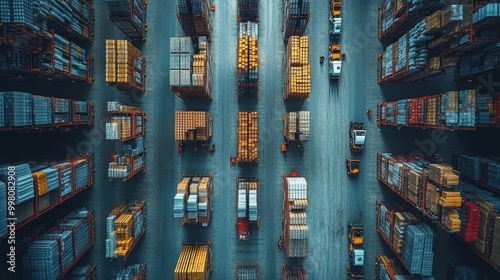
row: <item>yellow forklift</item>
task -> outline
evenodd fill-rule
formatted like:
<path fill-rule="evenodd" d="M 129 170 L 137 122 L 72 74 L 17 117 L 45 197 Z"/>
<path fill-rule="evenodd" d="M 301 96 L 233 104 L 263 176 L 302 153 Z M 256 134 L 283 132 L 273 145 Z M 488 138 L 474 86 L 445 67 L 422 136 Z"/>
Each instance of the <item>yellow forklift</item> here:
<path fill-rule="evenodd" d="M 356 175 L 359 173 L 360 163 L 360 159 L 358 158 L 346 158 L 346 162 L 347 174 L 350 175 Z"/>

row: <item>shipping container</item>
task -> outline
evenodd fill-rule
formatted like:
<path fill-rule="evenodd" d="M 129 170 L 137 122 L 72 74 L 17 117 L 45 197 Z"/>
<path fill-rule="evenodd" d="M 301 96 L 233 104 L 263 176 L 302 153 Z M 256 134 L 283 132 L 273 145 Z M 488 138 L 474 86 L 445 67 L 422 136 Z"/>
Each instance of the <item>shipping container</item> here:
<path fill-rule="evenodd" d="M 94 264 L 91 265 L 79 266 L 72 269 L 70 274 L 68 280 L 97 280 L 96 265 Z"/>
<path fill-rule="evenodd" d="M 381 201 L 377 201 L 377 212 L 376 230 L 405 267 L 406 271 L 413 275 L 432 276 L 433 256 L 433 240 L 434 232 L 429 226 L 419 223 L 419 220 L 409 212 L 389 210 Z"/>
<path fill-rule="evenodd" d="M 147 41 L 147 30 L 148 30 L 146 21 L 147 9 L 147 1 L 141 0 L 106 0 L 109 18 L 130 40 L 136 40 Z"/>
<path fill-rule="evenodd" d="M 282 264 L 283 272 L 283 280 L 307 280 L 307 274 L 306 276 L 305 266 L 287 266 L 284 264 Z"/>
<path fill-rule="evenodd" d="M 199 37 L 196 51 L 194 46 L 189 37 L 170 37 L 170 89 L 182 99 L 212 99 L 212 74 L 211 57 L 208 42 L 206 37 Z"/>
<path fill-rule="evenodd" d="M 406 272 L 405 274 L 405 268 L 401 268 L 396 260 L 387 256 L 376 256 L 375 269 L 375 280 L 410 280 L 414 278 Z"/>
<path fill-rule="evenodd" d="M 147 264 L 144 263 L 140 264 L 135 264 L 122 268 L 118 273 L 115 279 L 118 280 L 145 280 L 147 275 L 146 270 L 146 265 Z"/>
<path fill-rule="evenodd" d="M 20 131 L 24 132 L 33 131 L 51 131 L 56 129 L 66 131 L 81 125 L 93 126 L 94 114 L 94 104 L 90 102 L 78 101 L 59 98 L 38 96 L 23 92 L 0 92 L 0 131 Z"/>
<path fill-rule="evenodd" d="M 259 198 L 259 183 L 258 178 L 237 178 L 236 183 L 237 218 L 236 227 L 237 235 L 239 240 L 248 240 L 251 232 L 258 229 L 259 225 L 259 208 L 258 204 Z"/>
<path fill-rule="evenodd" d="M 310 122 L 310 111 L 299 111 L 297 112 L 290 112 L 286 113 L 283 117 L 283 135 L 286 141 L 293 141 L 306 142 L 309 140 Z"/>
<path fill-rule="evenodd" d="M 416 22 L 420 20 L 425 16 L 429 15 L 443 6 L 445 1 L 441 0 L 433 0 L 429 1 L 421 0 L 414 1 L 402 0 L 393 1 L 385 0 L 378 6 L 378 38 L 381 40 L 390 39 L 394 39 L 402 35 Z M 440 22 L 440 16 L 438 20 Z"/>
<path fill-rule="evenodd" d="M 237 72 L 237 94 L 238 98 L 241 96 L 256 96 L 257 100 L 259 97 L 259 93 L 258 89 L 259 83 L 259 64 L 258 41 L 258 24 L 251 22 L 238 22 L 239 30 L 238 37 Z"/>
<path fill-rule="evenodd" d="M 173 210 L 174 214 L 174 218 L 180 218 L 184 226 L 189 225 L 199 225 L 206 228 L 210 223 L 212 214 L 212 190 L 213 186 L 212 179 L 212 174 L 202 175 L 204 174 L 190 175 L 185 174 L 177 186 L 177 191 L 174 197 L 174 205 Z"/>
<path fill-rule="evenodd" d="M 377 110 L 377 122 L 378 126 L 389 126 L 423 128 L 430 128 L 444 130 L 474 130 L 478 127 L 497 127 L 500 123 L 499 113 L 500 99 L 497 95 L 484 96 L 477 94 L 475 89 L 470 90 L 449 91 L 442 94 L 395 101 L 378 103 Z"/>
<path fill-rule="evenodd" d="M 28 246 L 26 251 L 22 256 L 22 271 L 23 279 L 62 279 L 71 269 L 95 243 L 95 237 L 94 233 L 95 219 L 94 210 L 89 210 L 82 208 L 74 211 L 68 215 L 54 227 L 41 236 L 36 237 L 34 241 Z"/>
<path fill-rule="evenodd" d="M 292 36 L 303 36 L 309 19 L 310 13 L 310 0 L 285 0 L 283 3 L 283 20 L 282 29 L 284 33 L 284 41 L 288 40 Z"/>
<path fill-rule="evenodd" d="M 238 0 L 237 5 L 238 3 L 238 19 L 237 17 L 238 22 L 245 22 L 249 21 L 254 22 L 258 22 L 259 20 L 259 0 Z"/>
<path fill-rule="evenodd" d="M 122 202 L 112 210 L 106 220 L 106 258 L 121 258 L 126 259 L 146 231 L 146 220 L 147 210 L 146 201 L 139 202 L 135 201 L 134 202 L 126 203 Z"/>
<path fill-rule="evenodd" d="M 184 32 L 184 35 L 188 37 L 196 38 L 201 36 L 205 36 L 209 41 L 211 37 L 212 25 L 211 10 L 212 4 L 211 0 L 177 0 L 177 17 Z"/>
<path fill-rule="evenodd" d="M 207 280 L 211 279 L 212 263 L 212 245 L 210 241 L 208 242 L 204 242 L 192 243 L 184 242 L 181 249 L 177 264 L 174 270 L 174 280 Z"/>
<path fill-rule="evenodd" d="M 306 180 L 304 176 L 288 176 L 283 173 L 283 240 L 287 258 L 307 258 L 308 254 L 308 228 L 306 211 L 308 204 L 308 188 Z"/>
<path fill-rule="evenodd" d="M 236 267 L 236 280 L 259 280 L 260 278 L 259 269 L 259 265 L 255 264 L 256 265 L 245 265 L 237 264 Z"/>
<path fill-rule="evenodd" d="M 237 139 L 238 143 L 237 160 L 238 163 L 259 163 L 259 154 L 258 135 L 259 137 L 258 112 L 239 112 L 237 116 L 238 125 L 237 130 Z"/>
<path fill-rule="evenodd" d="M 283 61 L 284 65 L 284 87 L 283 100 L 294 99 L 306 100 L 309 97 L 311 89 L 311 72 L 309 61 L 309 38 L 305 36 L 300 37 L 296 36 L 292 36 L 288 41 L 286 50 Z"/>
<path fill-rule="evenodd" d="M 106 42 L 106 81 L 108 85 L 115 87 L 121 90 L 137 89 L 143 92 L 146 90 L 146 59 L 137 48 L 135 48 L 128 40 L 112 40 L 108 39 Z"/>
<path fill-rule="evenodd" d="M 92 154 L 87 154 L 70 160 L 60 161 L 20 163 L 14 164 L 16 176 L 16 198 L 15 202 L 16 212 L 16 230 L 21 228 L 86 189 L 90 188 L 94 183 L 94 158 Z M 8 180 L 8 170 L 9 165 L 2 165 L 0 168 L 0 180 L 7 186 Z M 6 207 L 7 201 L 5 197 L 0 201 L 0 207 Z M 6 228 L 2 227 L 0 230 L 1 235 Z"/>

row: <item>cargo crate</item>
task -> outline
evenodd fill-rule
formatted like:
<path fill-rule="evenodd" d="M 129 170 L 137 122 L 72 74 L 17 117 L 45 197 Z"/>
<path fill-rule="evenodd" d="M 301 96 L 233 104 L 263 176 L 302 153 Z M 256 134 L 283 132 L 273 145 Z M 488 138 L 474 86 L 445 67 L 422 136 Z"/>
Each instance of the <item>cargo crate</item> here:
<path fill-rule="evenodd" d="M 260 278 L 259 270 L 259 266 L 258 264 L 252 265 L 247 265 L 237 264 L 236 267 L 236 280 L 259 280 Z"/>
<path fill-rule="evenodd" d="M 283 100 L 295 99 L 304 100 L 309 97 L 311 89 L 311 77 L 309 59 L 309 39 L 306 35 L 301 37 L 293 36 L 288 40 L 287 49 L 284 56 L 283 63 L 285 79 L 284 80 L 285 86 L 284 84 Z"/>
<path fill-rule="evenodd" d="M 282 30 L 284 33 L 284 40 L 286 41 L 292 36 L 303 36 L 309 19 L 310 13 L 310 0 L 286 0 L 283 4 L 283 17 Z"/>

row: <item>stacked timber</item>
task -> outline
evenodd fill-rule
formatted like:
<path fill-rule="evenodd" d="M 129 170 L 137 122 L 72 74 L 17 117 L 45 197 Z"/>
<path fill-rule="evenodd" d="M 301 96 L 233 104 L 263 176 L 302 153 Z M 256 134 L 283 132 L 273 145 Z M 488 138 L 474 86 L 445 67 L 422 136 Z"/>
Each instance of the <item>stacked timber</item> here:
<path fill-rule="evenodd" d="M 257 163 L 259 159 L 258 140 L 259 129 L 258 124 L 258 112 L 239 112 L 237 116 L 238 124 L 237 134 L 238 138 L 238 162 L 253 162 Z"/>
<path fill-rule="evenodd" d="M 283 95 L 284 99 L 307 99 L 309 96 L 311 88 L 311 81 L 310 64 L 308 63 L 309 47 L 309 40 L 307 36 L 297 37 L 299 36 L 291 36 L 288 42 L 284 59 L 285 79 L 284 93 Z"/>

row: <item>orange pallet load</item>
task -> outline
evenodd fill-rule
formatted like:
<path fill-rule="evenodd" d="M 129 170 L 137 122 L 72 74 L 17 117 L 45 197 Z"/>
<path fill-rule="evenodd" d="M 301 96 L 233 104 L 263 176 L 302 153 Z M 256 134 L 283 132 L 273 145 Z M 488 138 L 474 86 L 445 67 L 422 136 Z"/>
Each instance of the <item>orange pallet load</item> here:
<path fill-rule="evenodd" d="M 174 134 L 175 140 L 179 143 L 179 147 L 185 144 L 194 144 L 198 143 L 209 142 L 213 134 L 212 125 L 213 117 L 209 112 L 195 111 L 175 111 Z"/>
<path fill-rule="evenodd" d="M 184 242 L 178 260 L 177 264 L 174 270 L 174 280 L 207 280 L 211 279 L 212 263 L 212 246 L 211 242 L 199 243 L 188 243 Z"/>
<path fill-rule="evenodd" d="M 258 119 L 258 112 L 239 112 L 237 116 L 238 126 L 237 130 L 238 146 L 238 153 L 237 162 L 254 163 L 259 163 L 259 157 L 258 136 L 259 132 Z"/>
<path fill-rule="evenodd" d="M 111 86 L 124 90 L 137 89 L 144 92 L 146 88 L 145 80 L 146 78 L 146 73 L 145 69 L 146 65 L 146 59 L 137 48 L 135 48 L 128 40 L 106 40 L 106 82 Z"/>
<path fill-rule="evenodd" d="M 308 63 L 309 47 L 309 40 L 307 36 L 291 36 L 288 42 L 287 49 L 283 60 L 284 62 L 284 71 L 285 69 L 284 78 L 285 82 L 283 96 L 283 100 L 294 99 L 304 100 L 309 97 L 311 89 L 311 73 L 310 64 Z"/>
<path fill-rule="evenodd" d="M 106 221 L 106 229 L 107 233 L 106 246 L 106 258 L 117 258 L 122 257 L 126 259 L 145 232 L 146 230 L 146 201 L 141 202 L 121 203 L 112 210 Z"/>

